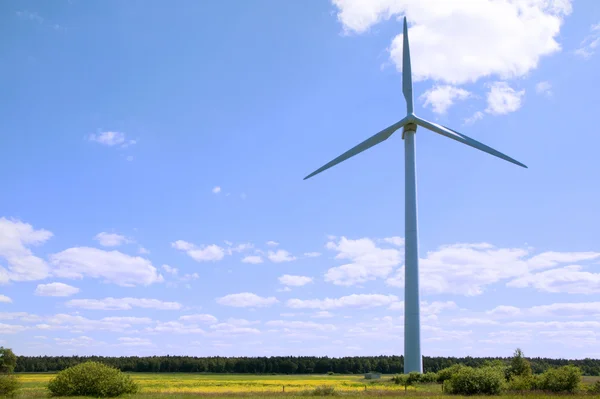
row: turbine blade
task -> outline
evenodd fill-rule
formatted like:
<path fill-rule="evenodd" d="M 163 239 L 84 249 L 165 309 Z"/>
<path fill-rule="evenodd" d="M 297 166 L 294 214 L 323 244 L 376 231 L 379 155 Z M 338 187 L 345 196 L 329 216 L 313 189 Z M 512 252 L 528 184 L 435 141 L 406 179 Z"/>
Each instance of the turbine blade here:
<path fill-rule="evenodd" d="M 318 174 L 342 162 L 347 159 L 352 157 L 388 139 L 394 132 L 404 126 L 407 118 L 403 118 L 402 120 L 388 127 L 364 141 L 336 158 L 310 174 L 303 179 L 305 180 Z"/>
<path fill-rule="evenodd" d="M 527 168 L 527 166 L 504 154 L 494 149 L 456 131 L 441 125 L 416 117 L 416 123 L 421 126 L 434 132 L 462 143 L 507 161 L 525 168 Z"/>
<path fill-rule="evenodd" d="M 413 113 L 413 101 L 412 80 L 412 76 L 410 56 L 408 33 L 407 20 L 405 15 L 404 19 L 403 38 L 403 57 L 402 74 L 403 92 L 407 105 L 407 112 L 409 115 Z"/>

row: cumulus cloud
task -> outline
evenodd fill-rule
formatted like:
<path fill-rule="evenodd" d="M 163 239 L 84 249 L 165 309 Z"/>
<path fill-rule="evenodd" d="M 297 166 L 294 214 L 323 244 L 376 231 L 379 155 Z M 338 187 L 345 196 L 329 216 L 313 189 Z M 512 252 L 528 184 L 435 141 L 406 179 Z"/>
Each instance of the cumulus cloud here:
<path fill-rule="evenodd" d="M 46 284 L 40 284 L 36 287 L 35 294 L 39 296 L 47 296 L 64 297 L 73 295 L 79 292 L 79 288 L 67 284 L 56 282 L 52 283 Z"/>
<path fill-rule="evenodd" d="M 180 317 L 179 319 L 180 321 L 196 323 L 199 322 L 211 324 L 215 323 L 219 320 L 214 316 L 209 314 L 193 314 L 189 315 L 185 315 Z"/>
<path fill-rule="evenodd" d="M 287 274 L 280 277 L 279 278 L 279 282 L 284 285 L 289 286 L 303 286 L 312 282 L 313 278 L 305 276 L 289 275 Z"/>
<path fill-rule="evenodd" d="M 7 263 L 7 268 L 0 266 L 0 284 L 4 284 L 10 281 L 27 281 L 40 280 L 49 276 L 50 269 L 47 263 L 41 258 L 34 256 L 30 248 L 32 246 L 43 244 L 53 236 L 52 232 L 42 229 L 34 229 L 32 225 L 16 220 L 10 220 L 3 217 L 0 220 L 0 259 L 4 259 Z"/>
<path fill-rule="evenodd" d="M 137 256 L 130 256 L 115 250 L 108 251 L 87 247 L 73 247 L 50 256 L 51 263 L 54 267 L 53 274 L 59 277 L 73 279 L 81 279 L 85 277 L 95 278 L 122 286 L 148 285 L 164 281 L 162 276 L 148 259 Z"/>
<path fill-rule="evenodd" d="M 594 54 L 597 48 L 600 44 L 600 23 L 596 23 L 598 24 L 593 24 L 590 28 L 590 32 L 584 39 L 581 43 L 579 47 L 575 50 L 575 54 L 585 59 L 591 58 Z"/>
<path fill-rule="evenodd" d="M 410 25 L 411 57 L 413 73 L 415 81 L 430 79 L 456 85 L 495 75 L 504 79 L 524 76 L 537 67 L 540 58 L 558 52 L 561 48 L 557 40 L 564 17 L 570 14 L 572 9 L 570 0 L 548 1 L 497 1 L 491 0 L 442 2 L 435 0 L 332 0 L 338 11 L 338 18 L 347 33 L 364 33 L 379 22 L 395 17 L 407 15 Z M 402 47 L 403 35 L 399 34 L 391 41 L 390 56 L 398 70 L 402 70 Z"/>
<path fill-rule="evenodd" d="M 0 294 L 0 303 L 12 303 L 12 299 L 6 295 Z"/>
<path fill-rule="evenodd" d="M 466 90 L 449 85 L 437 85 L 423 93 L 420 98 L 423 102 L 425 107 L 430 106 L 436 114 L 445 114 L 449 107 L 453 105 L 455 101 L 466 100 L 471 94 Z"/>
<path fill-rule="evenodd" d="M 280 249 L 276 251 L 268 251 L 267 256 L 269 260 L 275 263 L 278 263 L 294 261 L 296 258 L 287 251 L 282 249 Z"/>
<path fill-rule="evenodd" d="M 94 134 L 90 134 L 88 137 L 89 141 L 95 142 L 110 147 L 115 146 L 126 147 L 137 143 L 135 140 L 127 140 L 125 134 L 121 132 L 113 131 L 105 131 L 98 133 Z"/>
<path fill-rule="evenodd" d="M 134 308 L 141 308 L 161 310 L 176 310 L 181 309 L 182 305 L 176 302 L 166 302 L 158 299 L 136 298 L 129 297 L 119 298 L 108 297 L 103 299 L 74 299 L 66 302 L 66 306 L 71 307 L 94 310 L 128 310 Z"/>
<path fill-rule="evenodd" d="M 526 276 L 530 272 L 554 267 L 562 263 L 596 259 L 600 257 L 600 253 L 590 252 L 545 252 L 531 257 L 529 250 L 521 248 L 497 248 L 487 243 L 477 243 L 473 244 L 458 244 L 443 246 L 437 250 L 429 252 L 426 257 L 420 259 L 421 291 L 432 295 L 445 293 L 471 296 L 483 293 L 486 286 L 502 281 Z M 401 267 L 396 274 L 386 280 L 389 286 L 404 287 L 404 267 Z"/>
<path fill-rule="evenodd" d="M 330 282 L 336 285 L 349 286 L 364 282 L 378 278 L 386 278 L 392 271 L 394 266 L 399 265 L 401 253 L 398 249 L 383 249 L 378 247 L 373 240 L 367 238 L 363 238 L 355 240 L 342 237 L 337 241 L 329 241 L 326 246 L 327 248 L 338 252 L 334 259 L 344 260 L 349 262 L 343 265 L 331 268 L 325 273 L 325 281 Z"/>
<path fill-rule="evenodd" d="M 502 115 L 514 112 L 520 108 L 522 104 L 522 99 L 525 94 L 525 90 L 517 91 L 512 88 L 505 82 L 495 82 L 488 85 L 490 89 L 487 95 L 487 105 L 486 112 L 487 112 L 493 115 Z"/>
<path fill-rule="evenodd" d="M 198 247 L 191 243 L 181 240 L 179 240 L 172 243 L 172 247 L 179 250 L 186 252 L 190 257 L 198 262 L 218 261 L 224 258 L 225 254 L 225 250 L 221 247 L 215 244 Z"/>
<path fill-rule="evenodd" d="M 275 297 L 262 297 L 253 293 L 245 292 L 243 293 L 233 294 L 227 295 L 223 297 L 217 298 L 216 302 L 224 306 L 239 307 L 266 307 L 271 306 L 279 302 Z"/>
<path fill-rule="evenodd" d="M 309 309 L 313 309 L 328 310 L 340 308 L 370 308 L 382 306 L 386 306 L 398 301 L 398 297 L 394 295 L 370 294 L 353 294 L 337 298 L 313 299 L 302 300 L 304 299 L 292 299 L 288 300 L 286 305 L 291 308 L 300 309 L 304 308 Z"/>
<path fill-rule="evenodd" d="M 102 232 L 97 234 L 94 238 L 103 246 L 108 247 L 112 247 L 119 246 L 123 244 L 131 242 L 129 239 L 122 235 L 115 233 L 110 233 Z"/>
<path fill-rule="evenodd" d="M 221 187 L 219 186 L 215 186 L 212 190 L 213 193 L 216 194 L 220 193 L 221 191 Z"/>
<path fill-rule="evenodd" d="M 541 94 L 548 96 L 552 96 L 552 86 L 550 82 L 546 81 L 541 81 L 537 83 L 535 87 L 536 93 Z"/>
<path fill-rule="evenodd" d="M 243 258 L 242 261 L 243 263 L 258 264 L 263 263 L 263 259 L 259 256 L 255 255 L 251 255 Z"/>
<path fill-rule="evenodd" d="M 507 286 L 521 288 L 532 287 L 538 291 L 556 293 L 583 294 L 600 294 L 600 273 L 593 273 L 588 271 L 584 271 L 584 267 L 577 265 L 571 265 L 562 268 L 554 269 L 541 272 L 528 274 L 515 279 L 506 284 Z"/>

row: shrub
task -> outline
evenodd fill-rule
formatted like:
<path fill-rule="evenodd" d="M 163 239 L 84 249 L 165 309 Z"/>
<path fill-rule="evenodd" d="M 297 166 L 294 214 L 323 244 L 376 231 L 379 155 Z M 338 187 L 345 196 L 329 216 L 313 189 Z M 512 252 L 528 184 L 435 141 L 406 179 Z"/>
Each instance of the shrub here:
<path fill-rule="evenodd" d="M 0 373 L 12 373 L 16 365 L 17 360 L 16 356 L 10 348 L 5 348 L 0 346 Z"/>
<path fill-rule="evenodd" d="M 531 376 L 527 376 L 513 375 L 510 379 L 508 383 L 508 389 L 514 391 L 526 391 L 531 390 L 534 386 L 534 378 Z"/>
<path fill-rule="evenodd" d="M 15 394 L 19 387 L 20 383 L 17 378 L 13 375 L 4 374 L 0 376 L 0 396 L 11 396 Z"/>
<path fill-rule="evenodd" d="M 581 380 L 581 370 L 577 367 L 572 365 L 569 365 L 558 368 L 553 368 L 549 369 L 541 375 L 538 388 L 544 390 L 555 392 L 569 392 L 573 393 L 579 389 Z"/>
<path fill-rule="evenodd" d="M 394 382 L 396 384 L 406 386 L 408 381 L 408 375 L 402 374 L 398 374 L 393 377 L 392 378 L 392 382 Z"/>
<path fill-rule="evenodd" d="M 328 371 L 327 374 L 328 375 L 334 375 L 336 374 L 332 371 Z"/>
<path fill-rule="evenodd" d="M 600 394 L 600 381 L 597 381 L 593 384 L 591 384 L 587 387 L 589 392 L 595 394 Z"/>
<path fill-rule="evenodd" d="M 438 378 L 438 375 L 434 372 L 429 372 L 422 374 L 420 377 L 420 382 L 423 383 L 433 383 L 437 382 Z"/>
<path fill-rule="evenodd" d="M 452 376 L 466 366 L 460 364 L 456 364 L 437 372 L 437 382 L 442 383 L 445 381 L 450 380 Z"/>
<path fill-rule="evenodd" d="M 508 377 L 509 379 L 515 376 L 528 377 L 532 375 L 532 371 L 531 366 L 529 361 L 525 358 L 521 349 L 517 348 L 514 353 L 513 357 L 511 360 L 510 365 L 508 369 Z"/>
<path fill-rule="evenodd" d="M 449 385 L 448 389 L 450 393 L 465 395 L 485 394 L 492 395 L 499 394 L 502 389 L 504 378 L 503 370 L 495 367 L 485 367 L 479 368 L 463 367 L 453 374 L 449 381 Z"/>
<path fill-rule="evenodd" d="M 421 381 L 421 377 L 422 375 L 418 372 L 410 372 L 408 375 L 407 380 L 407 384 L 409 385 L 413 385 L 420 382 Z"/>
<path fill-rule="evenodd" d="M 314 396 L 332 396 L 337 394 L 335 390 L 335 387 L 331 386 L 319 386 L 317 387 L 310 392 Z"/>
<path fill-rule="evenodd" d="M 48 384 L 48 388 L 53 396 L 82 396 L 105 397 L 115 397 L 123 394 L 136 393 L 138 390 L 138 386 L 129 376 L 124 374 L 117 369 L 98 362 L 89 361 L 66 369 L 57 374 Z"/>

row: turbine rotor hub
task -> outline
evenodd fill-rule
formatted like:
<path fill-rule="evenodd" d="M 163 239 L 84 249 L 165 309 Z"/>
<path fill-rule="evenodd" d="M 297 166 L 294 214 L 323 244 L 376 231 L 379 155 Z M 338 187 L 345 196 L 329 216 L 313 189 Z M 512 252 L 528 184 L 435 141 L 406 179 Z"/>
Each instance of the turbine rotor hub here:
<path fill-rule="evenodd" d="M 407 132 L 411 132 L 416 133 L 417 128 L 417 124 L 412 122 L 408 122 L 403 128 L 403 132 L 402 137 L 403 140 L 405 137 L 405 133 Z"/>

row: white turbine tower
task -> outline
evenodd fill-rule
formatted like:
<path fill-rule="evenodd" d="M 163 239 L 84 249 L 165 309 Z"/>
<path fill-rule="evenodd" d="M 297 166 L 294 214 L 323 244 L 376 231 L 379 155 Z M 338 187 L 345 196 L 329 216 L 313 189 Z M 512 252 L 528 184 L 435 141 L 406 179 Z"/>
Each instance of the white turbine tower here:
<path fill-rule="evenodd" d="M 422 362 L 420 338 L 420 309 L 419 290 L 417 208 L 416 173 L 415 150 L 415 134 L 418 126 L 422 127 L 525 168 L 525 165 L 504 154 L 447 127 L 422 119 L 414 114 L 411 69 L 407 22 L 404 16 L 402 89 L 407 105 L 407 115 L 398 122 L 386 128 L 323 166 L 304 178 L 305 180 L 334 166 L 339 163 L 372 147 L 386 140 L 398 129 L 403 128 L 403 136 L 405 148 L 405 289 L 404 316 L 405 320 L 404 333 L 404 372 L 422 372 Z"/>

